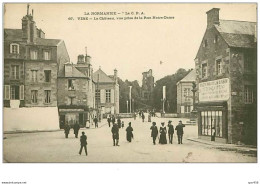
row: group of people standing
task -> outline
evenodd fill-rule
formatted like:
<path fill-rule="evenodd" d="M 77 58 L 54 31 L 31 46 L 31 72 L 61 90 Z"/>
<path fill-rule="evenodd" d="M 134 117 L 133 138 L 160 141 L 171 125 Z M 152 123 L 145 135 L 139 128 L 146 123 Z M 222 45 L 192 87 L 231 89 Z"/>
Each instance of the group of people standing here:
<path fill-rule="evenodd" d="M 156 139 L 158 135 L 158 133 L 160 133 L 159 139 L 159 143 L 162 144 L 167 144 L 167 129 L 163 122 L 162 121 L 161 126 L 159 130 L 159 132 L 157 127 L 156 124 L 156 122 L 153 122 L 153 124 L 150 129 L 151 129 L 151 137 L 153 138 L 153 142 L 154 146 L 156 143 Z M 178 144 L 182 144 L 182 140 L 184 132 L 183 129 L 183 127 L 185 127 L 184 123 L 183 125 L 181 120 L 180 120 L 178 125 L 175 128 L 175 129 L 177 132 L 178 140 Z M 168 133 L 169 143 L 172 144 L 173 137 L 174 131 L 174 126 L 170 123 L 172 122 L 171 119 L 168 123 Z"/>
<path fill-rule="evenodd" d="M 117 123 L 113 123 L 113 125 L 111 129 L 113 142 L 113 146 L 119 146 L 119 132 L 120 126 L 119 128 L 118 121 Z M 128 142 L 131 142 L 133 137 L 133 129 L 131 125 L 131 122 L 129 122 L 129 124 L 127 128 L 126 129 L 126 138 Z"/>
<path fill-rule="evenodd" d="M 68 138 L 69 132 L 70 134 L 70 129 L 73 128 L 75 136 L 75 138 L 78 138 L 78 134 L 80 127 L 80 125 L 76 122 L 74 125 L 70 126 L 66 121 L 64 128 L 65 138 Z"/>

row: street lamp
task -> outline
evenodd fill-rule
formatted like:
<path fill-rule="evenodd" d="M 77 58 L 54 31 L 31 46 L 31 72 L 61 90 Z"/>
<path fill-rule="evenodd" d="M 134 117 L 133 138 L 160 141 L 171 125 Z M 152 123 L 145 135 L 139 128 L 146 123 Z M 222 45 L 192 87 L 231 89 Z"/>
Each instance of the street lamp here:
<path fill-rule="evenodd" d="M 129 86 L 130 90 L 129 91 L 129 96 L 130 108 L 130 114 L 131 112 L 131 101 L 132 103 L 131 96 L 131 90 L 132 86 Z"/>
<path fill-rule="evenodd" d="M 191 90 L 193 93 L 193 113 L 195 110 L 195 94 L 197 90 L 196 87 L 196 83 L 194 82 L 192 82 L 192 90 Z"/>
<path fill-rule="evenodd" d="M 126 101 L 127 103 L 127 114 L 128 112 L 128 100 Z"/>

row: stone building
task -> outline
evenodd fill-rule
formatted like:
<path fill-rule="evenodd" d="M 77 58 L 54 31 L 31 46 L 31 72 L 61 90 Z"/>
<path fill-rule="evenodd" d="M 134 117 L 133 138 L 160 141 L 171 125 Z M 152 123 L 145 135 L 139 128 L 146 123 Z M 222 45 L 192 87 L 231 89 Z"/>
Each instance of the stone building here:
<path fill-rule="evenodd" d="M 58 103 L 60 122 L 61 129 L 66 121 L 70 124 L 79 123 L 81 127 L 85 127 L 87 121 L 92 122 L 93 117 L 95 112 L 94 110 L 95 104 L 95 84 L 92 79 L 93 75 L 93 69 L 91 63 L 91 57 L 86 54 L 86 56 L 79 54 L 77 64 L 65 63 L 58 78 Z"/>
<path fill-rule="evenodd" d="M 100 110 L 99 111 L 99 115 L 101 115 L 101 117 L 105 117 L 108 114 L 119 114 L 119 91 L 118 76 L 116 68 L 114 71 L 114 75 L 109 76 L 107 75 L 99 68 L 93 75 L 93 80 L 94 80 L 96 84 L 95 99 L 95 107 Z"/>
<path fill-rule="evenodd" d="M 192 90 L 193 82 L 195 82 L 196 74 L 195 70 L 191 70 L 185 77 L 176 83 L 177 87 L 177 112 L 179 117 L 190 117 L 192 111 L 194 106 L 193 101 L 193 94 Z"/>
<path fill-rule="evenodd" d="M 144 72 L 142 73 L 143 77 L 142 82 L 142 98 L 145 100 L 149 100 L 151 99 L 151 95 L 154 88 L 154 78 L 152 74 L 152 69 L 148 70 L 150 71 Z"/>
<path fill-rule="evenodd" d="M 195 59 L 196 71 L 196 80 L 199 92 L 198 113 L 198 130 L 199 138 L 209 139 L 214 133 L 217 141 L 228 143 L 237 143 L 256 144 L 256 140 L 257 122 L 256 118 L 257 72 L 257 57 L 256 22 L 239 21 L 233 20 L 223 20 L 219 19 L 219 8 L 213 8 L 207 12 L 207 28 Z"/>
<path fill-rule="evenodd" d="M 64 41 L 57 39 L 46 39 L 44 32 L 36 27 L 36 23 L 33 18 L 33 12 L 29 15 L 29 5 L 27 8 L 27 14 L 22 19 L 22 29 L 4 29 L 4 107 L 57 107 L 57 77 L 61 71 L 63 64 L 69 61 L 69 56 Z"/>

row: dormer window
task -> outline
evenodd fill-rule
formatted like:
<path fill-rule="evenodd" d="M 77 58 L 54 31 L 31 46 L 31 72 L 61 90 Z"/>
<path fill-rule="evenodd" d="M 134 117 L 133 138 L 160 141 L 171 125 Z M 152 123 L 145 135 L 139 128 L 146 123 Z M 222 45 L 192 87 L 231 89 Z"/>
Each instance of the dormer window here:
<path fill-rule="evenodd" d="M 13 43 L 11 44 L 10 45 L 10 53 L 17 54 L 19 54 L 19 44 Z"/>

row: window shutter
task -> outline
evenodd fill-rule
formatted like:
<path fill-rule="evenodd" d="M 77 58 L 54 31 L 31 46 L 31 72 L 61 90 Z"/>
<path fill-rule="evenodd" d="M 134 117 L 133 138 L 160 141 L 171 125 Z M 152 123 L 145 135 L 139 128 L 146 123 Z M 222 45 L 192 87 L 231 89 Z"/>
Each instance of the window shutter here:
<path fill-rule="evenodd" d="M 10 100 L 10 85 L 4 85 L 4 99 L 6 100 Z"/>
<path fill-rule="evenodd" d="M 114 101 L 115 94 L 114 96 L 114 89 L 111 89 L 111 103 L 114 103 L 115 99 Z"/>
<path fill-rule="evenodd" d="M 20 90 L 20 100 L 24 100 L 24 85 L 21 85 L 20 88 L 19 92 Z"/>
<path fill-rule="evenodd" d="M 100 92 L 100 101 L 101 103 L 105 103 L 105 89 L 101 89 Z"/>
<path fill-rule="evenodd" d="M 10 44 L 10 53 L 12 53 L 12 44 Z"/>

